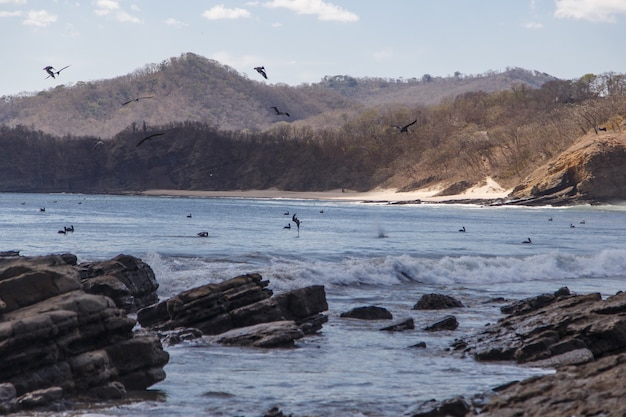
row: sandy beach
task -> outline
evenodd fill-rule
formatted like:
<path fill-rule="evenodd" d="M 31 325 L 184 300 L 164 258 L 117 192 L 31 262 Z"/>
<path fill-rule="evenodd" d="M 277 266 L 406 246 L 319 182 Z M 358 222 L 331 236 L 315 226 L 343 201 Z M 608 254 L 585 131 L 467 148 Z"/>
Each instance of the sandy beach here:
<path fill-rule="evenodd" d="M 359 201 L 382 201 L 391 202 L 406 201 L 439 202 L 459 200 L 486 200 L 502 198 L 506 197 L 511 191 L 502 187 L 491 178 L 486 178 L 483 184 L 469 189 L 458 195 L 436 196 L 442 189 L 438 187 L 432 187 L 409 192 L 399 192 L 394 189 L 378 189 L 366 192 L 360 192 L 344 189 L 340 189 L 318 192 L 285 191 L 276 189 L 253 190 L 211 191 L 155 189 L 143 191 L 142 195 L 163 196 L 212 197 L 250 198 L 297 199 Z"/>

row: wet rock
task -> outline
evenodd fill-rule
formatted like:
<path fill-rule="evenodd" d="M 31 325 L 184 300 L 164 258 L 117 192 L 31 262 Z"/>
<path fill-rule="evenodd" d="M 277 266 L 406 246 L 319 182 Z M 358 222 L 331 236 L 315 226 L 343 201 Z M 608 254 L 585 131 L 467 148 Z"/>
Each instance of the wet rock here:
<path fill-rule="evenodd" d="M 267 288 L 269 282 L 263 280 L 259 274 L 245 274 L 214 284 L 209 284 L 186 291 L 154 305 L 138 310 L 138 322 L 144 327 L 164 332 L 178 328 L 194 328 L 199 330 L 205 335 L 219 335 L 234 329 L 242 328 L 264 323 L 287 321 L 295 323 L 304 334 L 311 334 L 319 330 L 328 319 L 322 312 L 328 309 L 324 287 L 317 285 L 289 291 L 273 296 L 273 292 Z"/>
<path fill-rule="evenodd" d="M 158 302 L 157 290 L 158 286 L 154 273 L 150 266 L 138 258 L 127 255 L 119 255 L 112 259 L 98 262 L 83 263 L 78 266 L 83 287 L 86 292 L 108 296 L 113 299 L 118 307 L 123 309 L 127 312 L 135 312 L 139 309 Z"/>
<path fill-rule="evenodd" d="M 393 319 L 393 315 L 386 309 L 381 307 L 373 306 L 365 306 L 361 307 L 358 307 L 346 312 L 340 314 L 340 317 L 345 318 L 351 318 L 363 320 L 389 320 Z"/>
<path fill-rule="evenodd" d="M 107 296 L 85 293 L 80 282 L 80 272 L 74 255 L 52 255 L 54 256 L 9 258 L 0 258 L 0 292 L 6 304 L 0 316 L 0 390 L 9 401 L 2 400 L 0 407 L 17 409 L 34 408 L 61 410 L 65 408 L 67 399 L 106 391 L 117 385 L 117 391 L 123 393 L 125 389 L 142 390 L 166 378 L 163 369 L 169 358 L 157 337 L 152 335 L 137 335 L 132 331 L 136 323 Z M 10 394 L 11 388 L 15 391 L 15 395 Z"/>
<path fill-rule="evenodd" d="M 437 322 L 423 329 L 426 331 L 433 331 L 456 330 L 459 324 L 455 316 L 450 315 L 445 317 Z"/>
<path fill-rule="evenodd" d="M 423 295 L 419 301 L 414 305 L 413 310 L 432 310 L 447 309 L 465 307 L 461 302 L 450 296 L 440 294 L 436 294 L 427 294 Z"/>
<path fill-rule="evenodd" d="M 389 326 L 379 329 L 382 331 L 399 331 L 397 332 L 403 331 L 416 329 L 415 328 L 414 320 L 412 318 L 408 318 L 397 323 L 395 323 Z"/>
<path fill-rule="evenodd" d="M 467 401 L 462 397 L 457 397 L 442 401 L 430 400 L 423 403 L 414 411 L 410 413 L 411 417 L 463 417 L 467 415 L 471 408 Z"/>
<path fill-rule="evenodd" d="M 247 346 L 265 348 L 288 347 L 293 347 L 296 340 L 301 338 L 305 335 L 300 328 L 293 321 L 277 321 L 279 322 L 263 323 L 252 326 L 234 329 L 216 336 L 206 337 L 207 341 L 228 345 Z"/>
<path fill-rule="evenodd" d="M 512 314 L 501 319 L 495 324 L 487 326 L 483 331 L 467 340 L 466 350 L 480 360 L 514 360 L 521 363 L 542 361 L 578 350 L 578 354 L 570 354 L 570 359 L 562 362 L 566 364 L 590 356 L 583 352 L 590 351 L 594 359 L 626 351 L 626 318 L 623 314 L 626 309 L 626 294 L 621 293 L 603 300 L 599 293 L 556 297 L 549 303 L 541 302 L 541 306 L 516 310 Z M 522 301 L 521 305 L 535 305 L 537 298 Z"/>

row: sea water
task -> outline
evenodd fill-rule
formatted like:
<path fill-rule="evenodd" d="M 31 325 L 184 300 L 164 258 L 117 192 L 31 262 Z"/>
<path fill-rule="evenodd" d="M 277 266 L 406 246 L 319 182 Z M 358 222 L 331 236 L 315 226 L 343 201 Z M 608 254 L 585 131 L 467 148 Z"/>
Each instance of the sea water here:
<path fill-rule="evenodd" d="M 626 276 L 626 205 L 582 206 L 564 208 L 431 204 L 398 204 L 282 199 L 253 199 L 51 194 L 0 194 L 0 250 L 19 250 L 23 256 L 73 252 L 81 262 L 109 259 L 121 253 L 137 256 L 152 266 L 159 284 L 159 297 L 166 298 L 191 288 L 252 272 L 260 273 L 275 293 L 316 284 L 324 285 L 329 306 L 329 320 L 318 334 L 299 340 L 294 349 L 259 349 L 218 346 L 197 341 L 166 348 L 171 358 L 165 369 L 168 377 L 143 394 L 132 393 L 124 402 L 102 404 L 63 413 L 68 416 L 260 416 L 274 405 L 293 416 L 404 416 L 425 400 L 477 394 L 502 384 L 551 370 L 521 367 L 511 363 L 480 363 L 449 350 L 455 339 L 476 332 L 501 317 L 499 299 L 513 300 L 554 291 L 564 286 L 577 293 L 600 292 L 605 297 L 624 289 Z M 416 330 L 394 333 L 379 330 L 391 322 L 371 322 L 340 318 L 340 314 L 353 308 L 371 305 L 387 308 L 397 321 L 413 317 Z M 448 311 L 419 311 L 411 309 L 423 294 L 440 293 L 458 298 L 466 307 Z M 426 332 L 422 329 L 448 314 L 455 314 L 461 326 L 455 331 Z M 291 217 L 295 214 L 301 220 L 299 231 Z M 71 225 L 75 232 L 58 233 Z M 413 347 L 423 341 L 427 348 Z"/>

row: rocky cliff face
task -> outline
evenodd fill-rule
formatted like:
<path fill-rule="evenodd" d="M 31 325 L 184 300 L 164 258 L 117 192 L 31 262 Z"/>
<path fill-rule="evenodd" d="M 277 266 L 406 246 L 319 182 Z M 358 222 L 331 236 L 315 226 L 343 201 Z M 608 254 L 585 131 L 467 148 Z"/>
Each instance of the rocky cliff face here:
<path fill-rule="evenodd" d="M 52 255 L 38 257 L 0 256 L 0 413 L 43 407 L 61 410 L 69 399 L 81 396 L 103 399 L 123 397 L 127 390 L 143 390 L 165 378 L 164 367 L 169 358 L 157 336 L 132 332 L 136 322 L 108 296 L 85 291 L 81 283 L 81 270 L 74 255 Z M 124 258 L 131 272 L 125 273 L 118 268 L 117 272 L 126 277 L 143 264 L 137 260 Z"/>
<path fill-rule="evenodd" d="M 515 188 L 509 197 L 519 204 L 569 204 L 581 202 L 613 202 L 626 200 L 626 172 L 623 168 L 626 164 L 626 133 L 611 133 L 596 134 L 592 133 L 585 136 L 565 151 L 536 170 L 520 185 Z"/>

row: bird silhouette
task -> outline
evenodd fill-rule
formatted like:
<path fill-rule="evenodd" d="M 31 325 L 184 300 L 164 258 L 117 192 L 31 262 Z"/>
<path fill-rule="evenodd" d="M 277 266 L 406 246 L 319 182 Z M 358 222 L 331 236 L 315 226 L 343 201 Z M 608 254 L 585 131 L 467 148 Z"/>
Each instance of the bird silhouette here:
<path fill-rule="evenodd" d="M 61 74 L 59 73 L 70 66 L 71 65 L 69 65 L 62 68 L 57 71 L 55 71 L 54 67 L 50 66 L 47 66 L 43 68 L 49 75 L 46 78 L 46 79 L 52 77 L 52 78 L 56 78 L 55 73 L 57 76 Z"/>
<path fill-rule="evenodd" d="M 461 232 L 466 232 L 466 229 L 464 225 L 462 228 L 457 231 Z"/>
<path fill-rule="evenodd" d="M 127 101 L 123 103 L 122 102 L 122 106 L 124 106 L 133 102 L 137 102 L 144 99 L 149 99 L 154 97 L 152 96 L 141 96 L 143 97 L 138 97 Z"/>
<path fill-rule="evenodd" d="M 255 67 L 254 70 L 255 70 L 260 74 L 266 79 L 268 78 L 265 70 L 264 66 L 258 66 L 260 67 Z"/>
<path fill-rule="evenodd" d="M 273 108 L 276 114 L 277 115 L 286 115 L 284 116 L 290 117 L 289 113 L 280 111 L 279 110 L 276 106 L 273 106 L 269 108 Z"/>
<path fill-rule="evenodd" d="M 296 224 L 297 227 L 298 235 L 299 237 L 299 231 L 300 221 L 297 217 L 295 213 L 294 214 L 292 217 L 292 221 Z"/>
<path fill-rule="evenodd" d="M 408 128 L 413 125 L 417 122 L 417 119 L 412 122 L 404 126 L 396 126 L 394 125 L 392 126 L 398 129 L 399 129 L 400 133 L 408 133 Z"/>
<path fill-rule="evenodd" d="M 529 238 L 528 238 L 524 241 L 521 242 L 524 244 L 531 244 L 532 242 L 533 241 Z"/>
<path fill-rule="evenodd" d="M 166 134 L 163 132 L 158 132 L 149 135 L 140 140 L 136 145 L 136 147 L 140 146 L 142 144 L 146 141 L 155 137 L 156 137 Z"/>
<path fill-rule="evenodd" d="M 104 142 L 100 139 L 98 140 L 97 140 L 95 144 L 93 146 L 92 151 L 96 149 L 98 146 L 103 145 L 104 145 Z"/>

